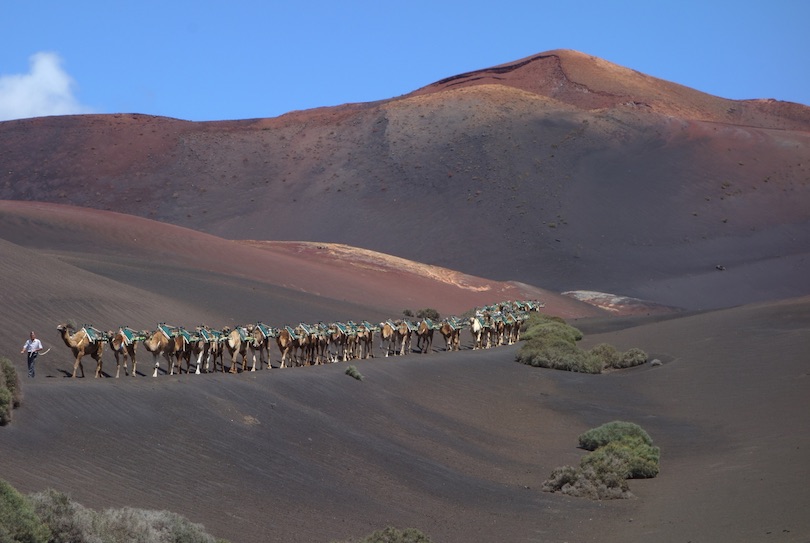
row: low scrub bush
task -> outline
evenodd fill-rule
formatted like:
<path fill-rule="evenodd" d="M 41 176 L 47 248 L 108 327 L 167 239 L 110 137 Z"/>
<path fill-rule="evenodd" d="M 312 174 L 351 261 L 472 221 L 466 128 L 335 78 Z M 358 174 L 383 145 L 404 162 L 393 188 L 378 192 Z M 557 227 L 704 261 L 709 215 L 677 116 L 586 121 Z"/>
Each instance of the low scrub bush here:
<path fill-rule="evenodd" d="M 11 421 L 12 415 L 12 410 L 20 406 L 21 400 L 21 388 L 18 376 L 16 370 L 11 361 L 4 357 L 0 357 L 0 425 L 6 425 Z"/>
<path fill-rule="evenodd" d="M 590 351 L 591 355 L 599 359 L 601 362 L 604 368 L 616 367 L 623 355 L 612 345 L 606 343 L 602 343 L 593 347 Z"/>
<path fill-rule="evenodd" d="M 581 460 L 579 467 L 565 466 L 554 470 L 551 475 L 543 484 L 543 491 L 560 492 L 568 495 L 596 499 L 616 499 L 632 497 L 626 479 L 655 477 L 659 472 L 660 449 L 652 445 L 652 441 L 647 433 L 637 425 L 620 421 L 614 421 L 584 433 L 580 437 L 580 446 L 592 451 Z"/>
<path fill-rule="evenodd" d="M 613 421 L 589 430 L 578 437 L 579 446 L 585 450 L 593 451 L 600 447 L 604 446 L 611 442 L 629 438 L 637 437 L 647 444 L 652 446 L 652 440 L 648 433 L 638 425 L 634 423 L 623 421 Z"/>
<path fill-rule="evenodd" d="M 7 543 L 49 543 L 50 531 L 37 515 L 29 501 L 12 486 L 4 480 L 0 480 L 0 542 Z"/>
<path fill-rule="evenodd" d="M 573 344 L 582 339 L 583 336 L 580 330 L 568 324 L 562 319 L 558 317 L 553 317 L 540 314 L 532 315 L 526 322 L 526 327 L 520 338 L 524 340 L 529 341 L 533 339 L 545 337 L 555 337 L 564 339 Z"/>
<path fill-rule="evenodd" d="M 12 398 L 12 407 L 17 408 L 20 406 L 22 397 L 22 391 L 19 376 L 13 363 L 7 357 L 0 357 L 0 380 L 4 383 L 6 388 L 11 392 Z"/>
<path fill-rule="evenodd" d="M 622 369 L 637 366 L 646 363 L 648 359 L 648 356 L 646 352 L 638 348 L 632 348 L 622 354 L 620 361 L 612 367 Z"/>
<path fill-rule="evenodd" d="M 554 470 L 549 478 L 543 484 L 542 489 L 547 492 L 556 492 L 575 497 L 582 497 L 595 500 L 614 499 L 625 499 L 633 497 L 626 479 L 616 474 L 597 474 L 592 468 L 584 469 L 571 466 L 565 466 Z"/>
<path fill-rule="evenodd" d="M 362 382 L 363 378 L 363 377 L 354 365 L 350 365 L 345 371 L 345 374 L 350 376 Z"/>
<path fill-rule="evenodd" d="M 436 309 L 430 308 L 425 308 L 417 311 L 416 317 L 420 319 L 428 319 L 436 321 L 440 320 L 440 313 Z"/>
<path fill-rule="evenodd" d="M 577 344 L 583 337 L 580 330 L 567 324 L 563 319 L 540 314 L 532 316 L 526 321 L 521 339 L 523 344 L 515 357 L 517 361 L 531 366 L 594 374 L 602 373 L 607 368 L 626 368 L 646 362 L 647 354 L 637 347 L 621 354 L 614 346 L 605 343 L 597 345 L 588 351 L 579 348 Z"/>
<path fill-rule="evenodd" d="M 591 467 L 596 473 L 616 473 L 626 479 L 647 478 L 652 478 L 658 475 L 659 469 L 660 449 L 646 442 L 639 437 L 626 437 L 617 441 L 613 441 L 604 446 L 598 448 L 583 459 L 581 464 L 583 468 Z"/>
<path fill-rule="evenodd" d="M 53 490 L 23 496 L 7 483 L 0 479 L 0 543 L 80 543 L 84 542 L 129 543 L 135 541 L 143 543 L 228 543 L 206 533 L 203 526 L 196 524 L 177 514 L 166 511 L 153 511 L 129 508 L 109 509 L 99 512 L 86 508 L 70 499 L 66 494 Z"/>
<path fill-rule="evenodd" d="M 340 542 L 332 542 L 335 543 L 431 543 L 431 539 L 419 530 L 412 528 L 408 528 L 401 530 L 391 527 L 384 528 L 360 539 L 352 539 Z"/>
<path fill-rule="evenodd" d="M 4 385 L 0 385 L 0 426 L 7 425 L 11 420 L 11 413 L 13 402 L 11 393 Z M 3 539 L 0 539 L 0 543 L 2 543 Z"/>

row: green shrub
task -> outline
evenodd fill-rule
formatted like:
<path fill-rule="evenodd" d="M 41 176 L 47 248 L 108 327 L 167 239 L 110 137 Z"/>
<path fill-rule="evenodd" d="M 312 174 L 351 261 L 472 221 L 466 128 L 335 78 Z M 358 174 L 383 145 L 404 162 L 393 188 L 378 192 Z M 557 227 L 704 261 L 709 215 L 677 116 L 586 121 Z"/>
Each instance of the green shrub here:
<path fill-rule="evenodd" d="M 636 424 L 615 421 L 583 433 L 579 438 L 580 446 L 592 451 L 581 460 L 579 467 L 565 466 L 554 470 L 549 478 L 543 484 L 543 491 L 560 492 L 568 495 L 596 499 L 615 499 L 632 497 L 626 480 L 632 478 L 649 478 L 657 476 L 659 470 L 660 448 L 653 446 L 648 434 Z"/>
<path fill-rule="evenodd" d="M 622 355 L 614 346 L 606 343 L 602 343 L 593 347 L 590 351 L 592 355 L 600 359 L 604 368 L 608 368 L 617 367 L 617 365 L 621 359 Z"/>
<path fill-rule="evenodd" d="M 0 383 L 0 426 L 7 425 L 11 420 L 11 411 L 13 403 L 11 392 L 6 388 L 4 384 Z M 0 543 L 2 543 L 1 539 Z"/>
<path fill-rule="evenodd" d="M 526 328 L 520 338 L 527 341 L 540 337 L 547 337 L 551 336 L 561 338 L 573 344 L 582 339 L 582 332 L 576 328 L 567 324 L 566 322 L 558 317 L 551 317 L 542 314 L 530 316 L 526 323 Z"/>
<path fill-rule="evenodd" d="M 4 381 L 6 388 L 11 392 L 12 398 L 12 408 L 17 408 L 21 405 L 22 391 L 19 376 L 13 363 L 7 357 L 0 357 L 0 381 Z"/>
<path fill-rule="evenodd" d="M 152 511 L 126 507 L 119 509 L 108 509 L 98 513 L 71 500 L 66 494 L 53 490 L 30 495 L 29 499 L 38 515 L 50 529 L 53 535 L 48 543 L 70 543 L 88 541 L 102 541 L 106 543 L 128 543 L 134 541 L 149 543 L 215 543 L 221 541 L 206 533 L 203 526 L 193 523 L 180 515 L 166 511 Z"/>
<path fill-rule="evenodd" d="M 93 524 L 91 519 L 88 523 L 87 516 L 90 511 L 71 501 L 68 495 L 49 489 L 43 492 L 32 494 L 28 497 L 39 518 L 49 527 L 52 533 L 49 543 L 63 543 L 83 541 L 85 530 L 82 525 Z"/>
<path fill-rule="evenodd" d="M 412 528 L 407 528 L 402 530 L 392 527 L 388 527 L 383 530 L 377 531 L 361 539 L 351 539 L 342 543 L 431 543 L 431 539 L 419 530 Z"/>
<path fill-rule="evenodd" d="M 17 490 L 4 480 L 0 480 L 0 543 L 45 543 L 49 541 L 50 531 L 46 525 L 39 519 L 30 503 Z"/>
<path fill-rule="evenodd" d="M 583 458 L 581 465 L 584 468 L 590 467 L 598 473 L 614 472 L 625 479 L 652 478 L 658 475 L 659 469 L 660 449 L 644 441 L 641 437 L 633 436 L 614 441 L 598 448 Z"/>
<path fill-rule="evenodd" d="M 630 437 L 639 437 L 645 444 L 652 445 L 652 440 L 645 430 L 643 430 L 638 424 L 622 421 L 613 421 L 590 430 L 580 435 L 578 439 L 580 447 L 587 450 L 592 451 L 613 441 L 618 441 Z"/>
<path fill-rule="evenodd" d="M 648 356 L 646 352 L 638 348 L 632 348 L 622 354 L 621 359 L 614 367 L 617 368 L 627 368 L 637 366 L 646 363 Z"/>
<path fill-rule="evenodd" d="M 362 376 L 354 365 L 350 365 L 345 371 L 345 374 L 350 376 L 360 381 L 364 380 Z"/>
<path fill-rule="evenodd" d="M 417 311 L 416 317 L 420 319 L 430 319 L 436 321 L 440 320 L 440 316 L 439 312 L 435 309 L 431 308 L 424 308 Z"/>

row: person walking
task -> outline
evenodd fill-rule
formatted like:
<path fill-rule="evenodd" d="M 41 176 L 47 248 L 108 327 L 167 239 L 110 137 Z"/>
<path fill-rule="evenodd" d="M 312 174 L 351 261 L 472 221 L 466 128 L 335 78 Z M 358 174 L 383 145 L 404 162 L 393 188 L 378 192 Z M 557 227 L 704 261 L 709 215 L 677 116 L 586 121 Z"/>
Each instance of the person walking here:
<path fill-rule="evenodd" d="M 35 378 L 35 361 L 40 351 L 43 347 L 41 341 L 36 336 L 34 331 L 30 331 L 30 338 L 25 343 L 21 351 L 21 353 L 27 352 L 28 376 L 30 378 Z"/>

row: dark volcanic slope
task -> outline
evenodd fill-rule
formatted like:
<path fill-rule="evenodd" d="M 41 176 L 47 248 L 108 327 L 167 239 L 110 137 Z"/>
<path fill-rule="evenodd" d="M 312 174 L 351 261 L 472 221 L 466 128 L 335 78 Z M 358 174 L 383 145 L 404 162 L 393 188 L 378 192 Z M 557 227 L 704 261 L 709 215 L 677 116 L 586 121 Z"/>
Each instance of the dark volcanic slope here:
<path fill-rule="evenodd" d="M 0 428 L 1 476 L 25 492 L 53 487 L 94 508 L 131 506 L 173 510 L 203 524 L 213 533 L 239 543 L 275 541 L 322 542 L 366 534 L 387 525 L 417 527 L 443 543 L 478 541 L 727 542 L 806 541 L 810 528 L 807 462 L 810 384 L 807 362 L 810 298 L 677 318 L 608 334 L 586 336 L 587 344 L 608 341 L 623 349 L 640 345 L 665 363 L 597 376 L 538 369 L 515 363 L 513 347 L 357 362 L 363 382 L 344 375 L 345 364 L 241 374 L 97 380 L 40 379 L 24 383 L 25 400 L 10 426 Z M 577 463 L 584 452 L 576 448 L 578 433 L 614 419 L 639 422 L 662 448 L 662 471 L 656 479 L 630 482 L 637 500 L 594 502 L 540 492 L 540 485 L 554 467 Z"/>
<path fill-rule="evenodd" d="M 51 201 L 131 213 L 235 239 L 298 240 L 344 243 L 497 280 L 516 280 L 554 290 L 590 289 L 629 295 L 687 308 L 716 307 L 810 292 L 807 253 L 810 242 L 810 107 L 768 100 L 733 101 L 707 95 L 575 52 L 555 51 L 505 65 L 452 77 L 396 99 L 291 113 L 274 119 L 197 123 L 136 115 L 113 115 L 42 118 L 1 123 L 0 198 Z"/>

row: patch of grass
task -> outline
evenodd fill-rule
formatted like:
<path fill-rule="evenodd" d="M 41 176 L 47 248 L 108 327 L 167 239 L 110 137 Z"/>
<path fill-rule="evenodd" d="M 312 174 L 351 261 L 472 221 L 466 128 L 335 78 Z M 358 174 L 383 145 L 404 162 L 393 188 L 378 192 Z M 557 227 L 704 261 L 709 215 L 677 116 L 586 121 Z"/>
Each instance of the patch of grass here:
<path fill-rule="evenodd" d="M 389 527 L 375 532 L 360 539 L 353 539 L 342 541 L 334 541 L 331 543 L 431 543 L 431 539 L 421 531 L 413 528 L 407 528 L 402 530 L 392 527 Z"/>
<path fill-rule="evenodd" d="M 363 379 L 363 375 L 359 373 L 355 365 L 351 365 L 346 369 L 345 374 L 350 376 L 360 381 L 364 380 Z"/>

